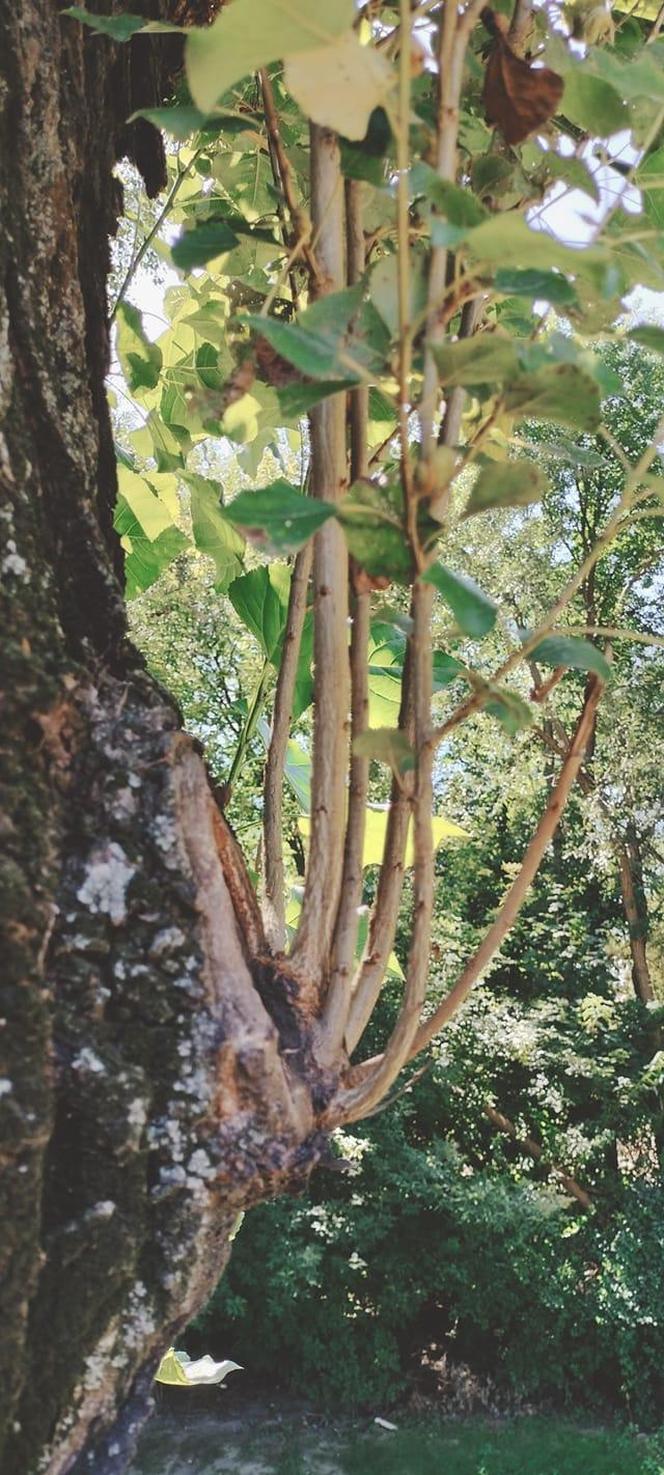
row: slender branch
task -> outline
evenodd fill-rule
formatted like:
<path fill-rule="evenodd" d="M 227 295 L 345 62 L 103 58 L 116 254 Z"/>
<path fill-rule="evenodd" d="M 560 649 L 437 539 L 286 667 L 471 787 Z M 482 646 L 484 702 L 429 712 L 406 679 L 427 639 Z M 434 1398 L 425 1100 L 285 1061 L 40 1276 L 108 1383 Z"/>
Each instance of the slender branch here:
<path fill-rule="evenodd" d="M 509 890 L 489 931 L 446 997 L 430 1017 L 421 1024 L 415 1038 L 412 1054 L 416 1054 L 428 1044 L 458 1010 L 467 997 L 478 978 L 483 974 L 514 923 L 557 827 L 582 763 L 588 742 L 594 727 L 596 711 L 603 688 L 601 679 L 593 675 L 588 682 L 582 712 L 556 784 L 524 856 L 519 872 Z"/>
<path fill-rule="evenodd" d="M 351 751 L 347 819 L 340 900 L 333 941 L 330 981 L 322 1022 L 325 1057 L 334 1060 L 342 1046 L 350 1002 L 353 962 L 358 934 L 358 910 L 362 900 L 364 839 L 369 775 L 369 758 L 354 753 L 352 744 L 368 726 L 368 648 L 370 625 L 370 596 L 368 591 L 355 591 L 352 597 L 352 620 L 350 650 L 351 710 Z M 366 251 L 363 224 L 363 183 L 349 179 L 346 183 L 346 215 L 347 271 L 349 286 L 359 282 L 364 274 Z M 368 450 L 367 431 L 369 392 L 366 385 L 360 385 L 349 394 L 351 482 L 368 475 Z"/>
<path fill-rule="evenodd" d="M 486 1116 L 494 1127 L 511 1138 L 536 1161 L 549 1168 L 559 1179 L 565 1190 L 587 1211 L 592 1208 L 592 1199 L 585 1189 L 566 1171 L 553 1164 L 547 1163 L 542 1147 L 530 1136 L 520 1136 L 514 1123 L 488 1102 L 483 1109 Z"/>
<path fill-rule="evenodd" d="M 311 243 L 312 223 L 306 211 L 298 200 L 293 170 L 283 144 L 271 80 L 266 69 L 261 69 L 259 73 L 271 156 L 275 162 L 280 184 L 290 217 L 295 237 L 313 283 L 322 283 L 321 269 Z"/>
<path fill-rule="evenodd" d="M 109 314 L 109 323 L 113 322 L 120 304 L 124 299 L 134 277 L 147 252 L 151 246 L 173 205 L 182 184 L 194 165 L 204 146 L 200 146 L 194 153 L 189 161 L 183 168 L 179 169 L 168 193 L 163 206 L 137 252 L 133 257 Z"/>
<path fill-rule="evenodd" d="M 282 951 L 286 944 L 285 899 L 282 820 L 283 779 L 301 642 L 306 611 L 308 586 L 312 565 L 313 547 L 310 541 L 296 557 L 292 574 L 282 656 L 276 685 L 272 729 L 265 770 L 263 828 L 265 877 L 264 882 L 263 915 L 268 942 L 274 951 Z"/>
<path fill-rule="evenodd" d="M 349 693 L 348 666 L 348 579 L 347 554 L 343 531 L 335 519 L 330 521 L 317 533 L 314 548 L 314 647 L 315 681 L 311 833 L 301 915 L 292 951 L 293 962 L 305 973 L 309 982 L 319 983 L 327 961 L 339 899 L 343 856 Z M 311 125 L 311 206 L 319 266 L 324 275 L 326 292 L 341 289 L 345 281 L 344 242 L 344 204 L 338 139 L 330 131 Z M 337 394 L 325 400 L 311 411 L 311 459 L 313 496 L 338 502 L 347 483 L 345 394 Z"/>
<path fill-rule="evenodd" d="M 352 1000 L 345 1036 L 346 1047 L 350 1055 L 354 1051 L 370 1018 L 379 995 L 389 957 L 394 945 L 399 906 L 403 883 L 405 855 L 411 809 L 412 777 L 406 774 L 400 781 L 393 780 L 385 841 L 375 903 L 370 922 L 366 950 L 352 986 Z M 398 727 L 412 741 L 414 733 L 410 650 L 408 649 L 404 666 Z"/>
<path fill-rule="evenodd" d="M 236 749 L 226 782 L 226 789 L 229 797 L 235 781 L 243 765 L 248 745 L 254 732 L 263 707 L 272 669 L 271 663 L 265 659 L 253 698 L 243 727 L 241 731 Z"/>

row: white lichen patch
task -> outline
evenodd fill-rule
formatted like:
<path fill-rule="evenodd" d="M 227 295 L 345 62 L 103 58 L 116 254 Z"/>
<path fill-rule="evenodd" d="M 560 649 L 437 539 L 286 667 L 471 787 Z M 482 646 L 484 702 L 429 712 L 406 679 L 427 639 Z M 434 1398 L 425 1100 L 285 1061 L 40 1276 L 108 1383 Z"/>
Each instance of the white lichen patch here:
<path fill-rule="evenodd" d="M 190 1158 L 187 1165 L 188 1173 L 193 1176 L 205 1180 L 209 1179 L 215 1175 L 215 1169 L 207 1154 L 203 1148 L 197 1148 Z"/>
<path fill-rule="evenodd" d="M 81 1049 L 74 1058 L 72 1062 L 73 1069 L 91 1074 L 97 1074 L 104 1073 L 105 1067 L 103 1063 L 91 1048 L 86 1046 Z"/>
<path fill-rule="evenodd" d="M 107 914 L 114 925 L 120 925 L 127 919 L 126 892 L 136 868 L 131 864 L 121 846 L 115 842 L 110 842 L 105 845 L 96 847 L 91 853 L 85 878 L 77 893 L 78 900 L 92 912 Z"/>
<path fill-rule="evenodd" d="M 1 566 L 1 573 L 7 577 L 13 577 L 24 582 L 29 581 L 29 573 L 27 561 L 17 552 L 16 543 L 11 539 L 6 543 L 7 551 Z"/>

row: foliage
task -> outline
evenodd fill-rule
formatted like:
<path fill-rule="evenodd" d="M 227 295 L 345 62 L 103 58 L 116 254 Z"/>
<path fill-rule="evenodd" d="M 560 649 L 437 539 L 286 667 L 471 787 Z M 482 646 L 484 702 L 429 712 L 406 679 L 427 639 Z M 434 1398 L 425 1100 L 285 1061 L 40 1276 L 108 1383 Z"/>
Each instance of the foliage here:
<path fill-rule="evenodd" d="M 660 1288 L 664 1262 L 661 1185 L 637 1185 L 628 1191 L 608 1230 L 599 1220 L 571 1218 L 564 1199 L 465 1162 L 440 1132 L 440 1113 L 426 1111 L 435 1089 L 431 1084 L 418 1090 L 419 1104 L 403 1102 L 338 1143 L 338 1151 L 351 1162 L 349 1173 L 321 1176 L 309 1199 L 295 1205 L 277 1203 L 255 1210 L 248 1217 L 229 1269 L 200 1323 L 204 1338 L 226 1344 L 251 1365 L 253 1374 L 298 1389 L 304 1382 L 321 1400 L 351 1408 L 394 1400 L 427 1349 L 433 1362 L 444 1353 L 498 1387 L 498 1400 L 518 1396 L 578 1407 L 620 1407 L 634 1419 L 653 1423 L 661 1412 L 663 1335 Z"/>

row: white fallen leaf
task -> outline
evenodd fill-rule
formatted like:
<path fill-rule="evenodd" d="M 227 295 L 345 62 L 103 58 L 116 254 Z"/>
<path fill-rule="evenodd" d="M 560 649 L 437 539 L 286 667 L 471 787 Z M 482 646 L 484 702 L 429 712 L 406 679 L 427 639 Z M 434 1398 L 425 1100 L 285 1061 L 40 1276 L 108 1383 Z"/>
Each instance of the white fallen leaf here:
<path fill-rule="evenodd" d="M 373 48 L 361 44 L 354 32 L 350 31 L 331 44 L 285 58 L 284 79 L 287 87 L 305 114 L 316 124 L 333 129 L 349 139 L 358 140 L 365 136 L 372 111 L 386 100 L 394 81 L 394 74 L 387 59 Z"/>
<path fill-rule="evenodd" d="M 183 1362 L 182 1369 L 188 1382 L 197 1385 L 208 1385 L 221 1383 L 231 1371 L 241 1370 L 241 1366 L 230 1360 L 217 1363 L 210 1355 L 206 1354 L 198 1360 Z"/>

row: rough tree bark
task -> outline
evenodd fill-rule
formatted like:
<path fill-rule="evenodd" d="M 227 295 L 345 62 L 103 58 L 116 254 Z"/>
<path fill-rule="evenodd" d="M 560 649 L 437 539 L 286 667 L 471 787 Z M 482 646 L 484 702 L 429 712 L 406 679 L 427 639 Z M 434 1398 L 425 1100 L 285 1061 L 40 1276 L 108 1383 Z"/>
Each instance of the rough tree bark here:
<path fill-rule="evenodd" d="M 230 896 L 244 886 L 239 865 L 195 747 L 180 730 L 178 715 L 126 639 L 117 548 L 111 529 L 116 473 L 103 381 L 108 362 L 106 291 L 108 244 L 120 203 L 112 165 L 122 152 L 135 157 L 154 193 L 162 170 L 158 134 L 123 128 L 131 109 L 166 94 L 172 45 L 120 48 L 59 16 L 54 0 L 4 0 L 0 8 L 0 64 L 2 79 L 0 295 L 3 677 L 3 716 L 1 733 L 3 966 L 0 1008 L 0 1327 L 0 1463 L 5 1475 L 123 1470 L 149 1402 L 157 1358 L 213 1288 L 228 1254 L 228 1233 L 239 1207 L 304 1180 L 324 1148 L 314 1120 L 325 1099 L 294 1004 L 295 986 L 249 961 Z"/>

